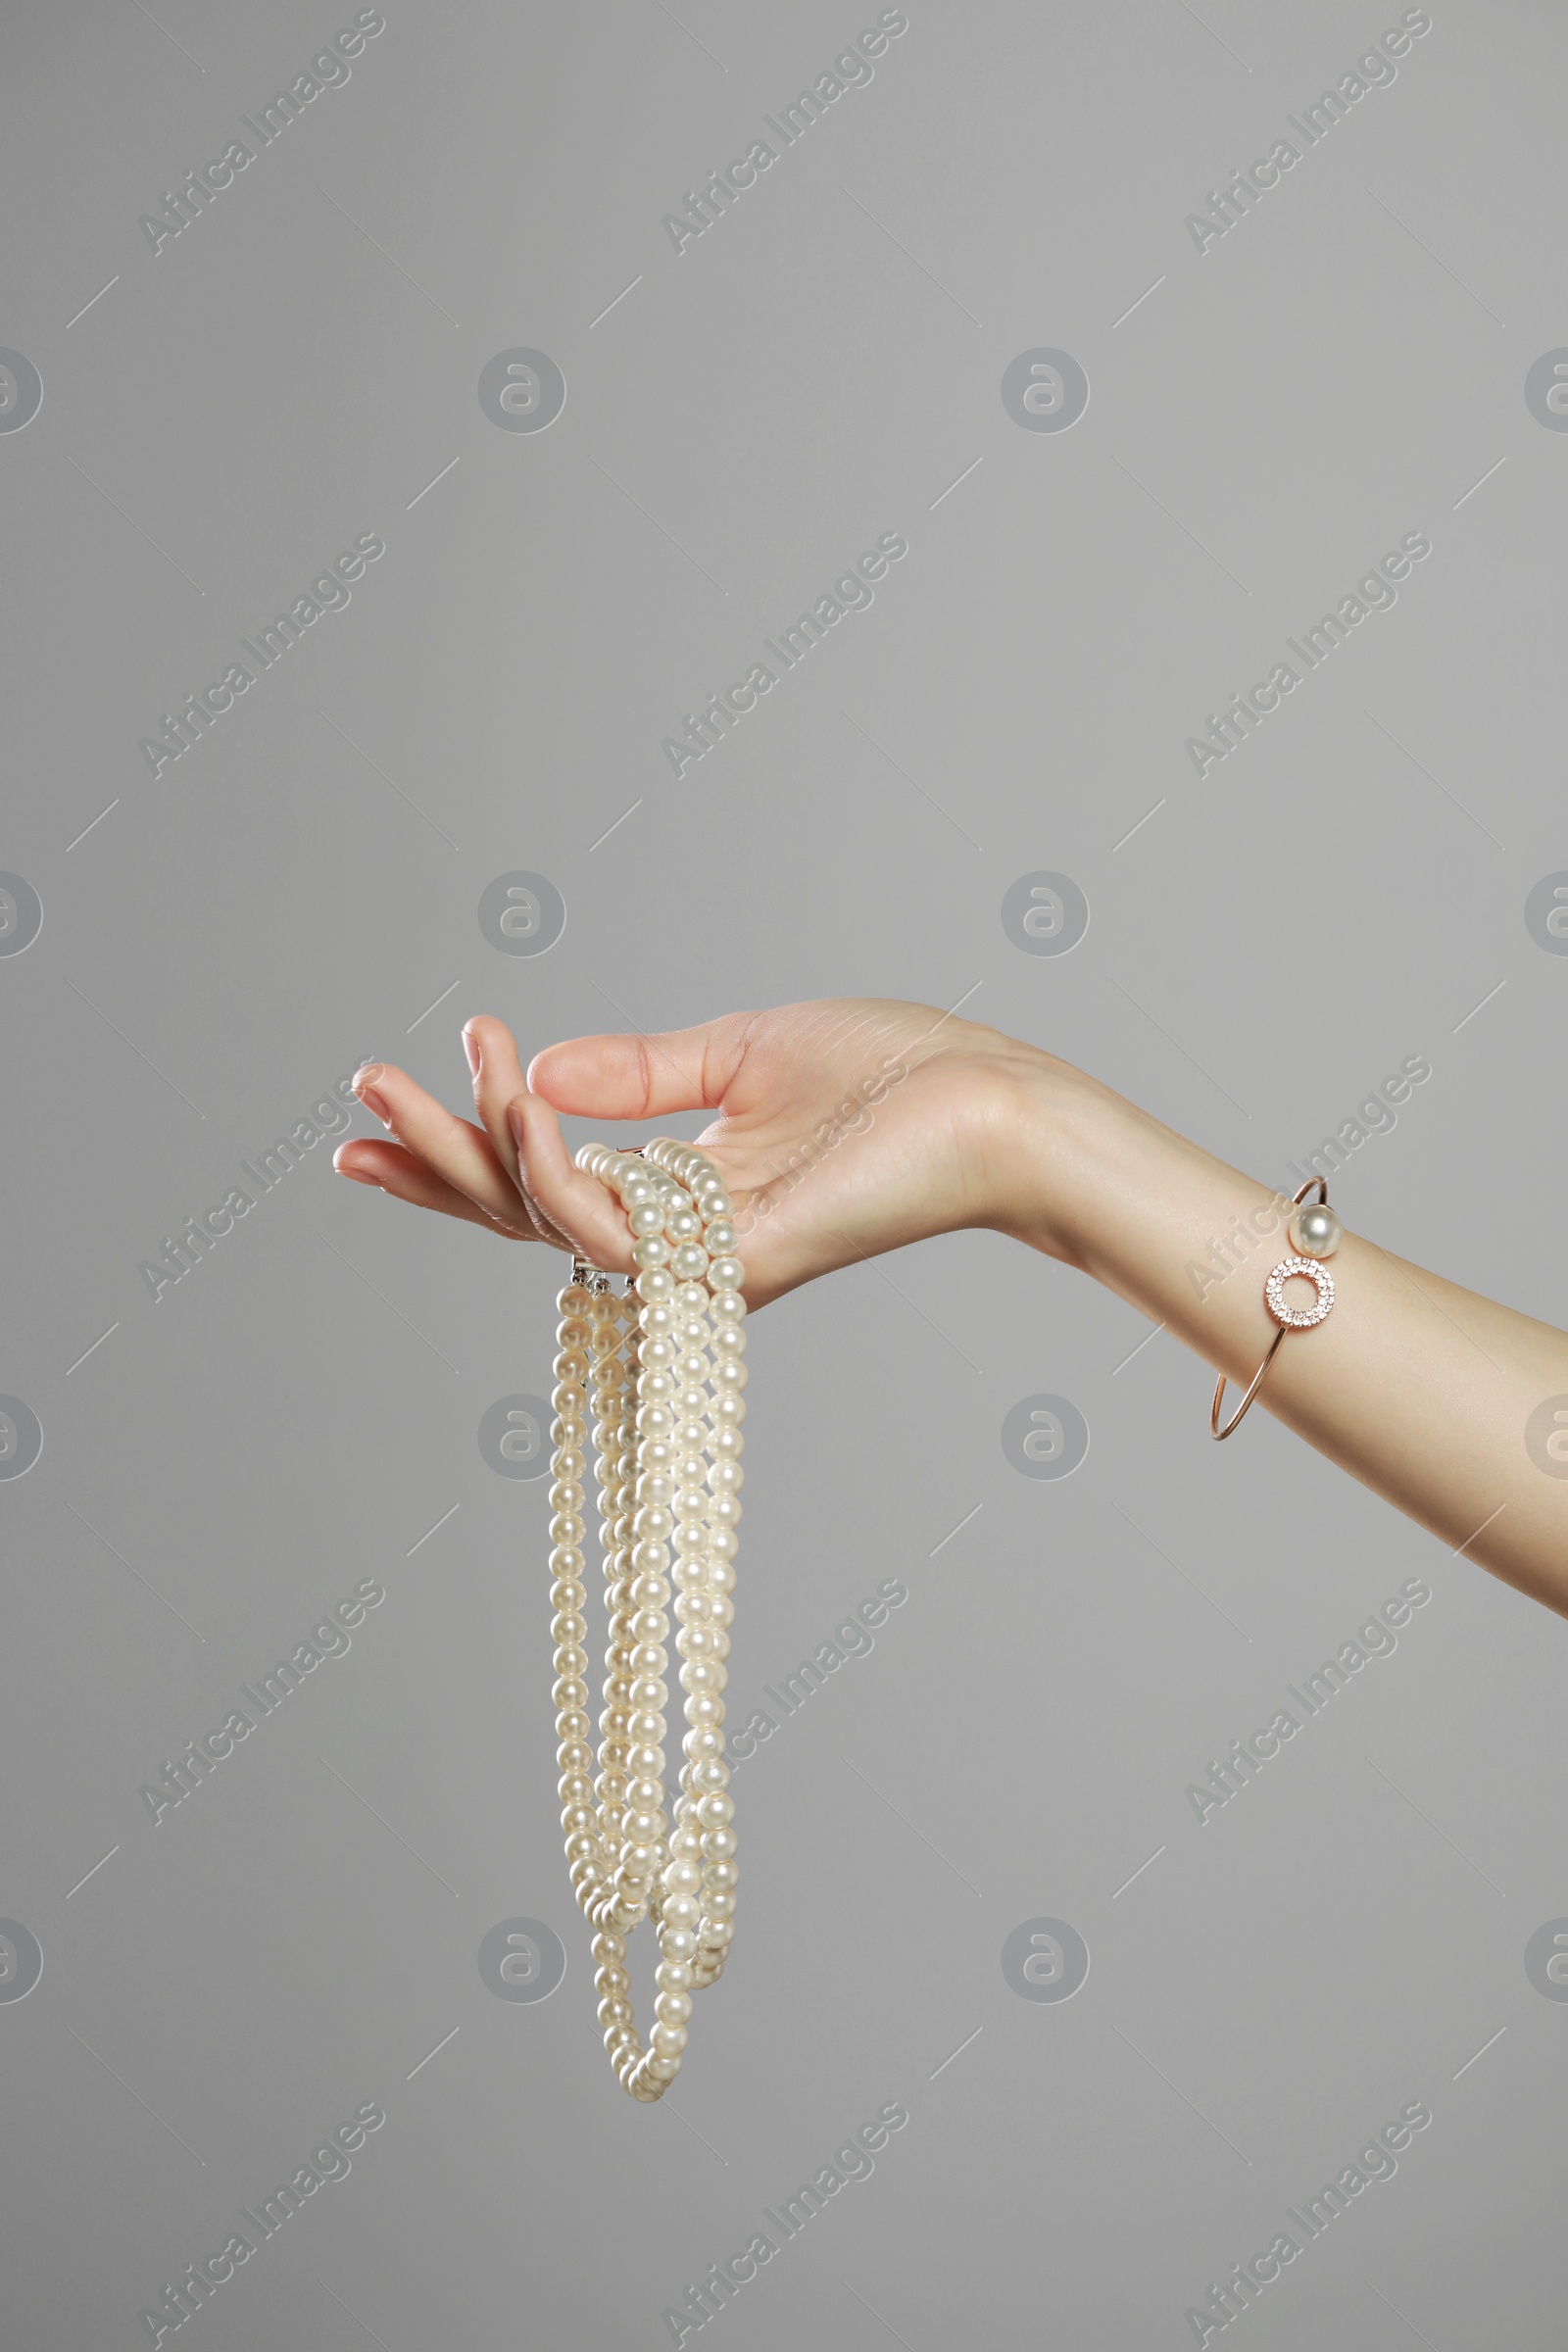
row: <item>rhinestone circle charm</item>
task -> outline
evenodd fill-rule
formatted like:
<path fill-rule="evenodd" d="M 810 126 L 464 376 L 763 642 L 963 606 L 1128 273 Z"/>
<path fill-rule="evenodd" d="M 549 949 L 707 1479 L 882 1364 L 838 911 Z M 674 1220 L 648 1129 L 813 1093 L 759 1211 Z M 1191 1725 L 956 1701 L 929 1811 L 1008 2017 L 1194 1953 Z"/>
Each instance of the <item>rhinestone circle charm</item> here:
<path fill-rule="evenodd" d="M 1294 1329 L 1311 1328 L 1322 1322 L 1333 1307 L 1335 1296 L 1333 1279 L 1326 1267 L 1314 1258 L 1294 1255 L 1277 1263 L 1266 1278 L 1265 1302 L 1273 1319 L 1283 1327 Z M 1294 1276 L 1302 1276 L 1312 1283 L 1317 1293 L 1315 1305 L 1305 1309 L 1293 1308 L 1285 1302 L 1285 1284 Z"/>

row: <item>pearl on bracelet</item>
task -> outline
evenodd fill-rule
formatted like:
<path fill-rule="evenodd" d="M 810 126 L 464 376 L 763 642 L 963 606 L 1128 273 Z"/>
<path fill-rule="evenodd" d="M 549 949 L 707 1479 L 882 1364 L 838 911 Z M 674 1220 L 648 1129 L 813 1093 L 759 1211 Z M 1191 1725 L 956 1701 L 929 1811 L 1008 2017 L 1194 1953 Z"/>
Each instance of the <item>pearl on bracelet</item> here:
<path fill-rule="evenodd" d="M 679 2072 L 694 1992 L 718 1979 L 734 1932 L 735 1841 L 722 1729 L 740 1503 L 746 1305 L 729 1196 L 715 1168 L 694 1148 L 659 1138 L 639 1155 L 584 1145 L 575 1163 L 616 1195 L 626 1213 L 636 1272 L 623 1295 L 579 1259 L 561 1294 L 554 1396 L 550 1570 L 561 1816 L 572 1887 L 592 1927 L 599 2018 L 606 2049 L 623 2088 L 644 2104 L 657 2100 Z M 589 1740 L 585 1555 L 590 1392 L 609 1634 L 597 1762 Z M 647 1918 L 659 1938 L 655 2023 L 646 2048 L 638 2041 L 625 1964 L 626 1936 Z M 670 1805 L 663 1781 L 672 1586 L 685 1722 L 679 1793 Z"/>

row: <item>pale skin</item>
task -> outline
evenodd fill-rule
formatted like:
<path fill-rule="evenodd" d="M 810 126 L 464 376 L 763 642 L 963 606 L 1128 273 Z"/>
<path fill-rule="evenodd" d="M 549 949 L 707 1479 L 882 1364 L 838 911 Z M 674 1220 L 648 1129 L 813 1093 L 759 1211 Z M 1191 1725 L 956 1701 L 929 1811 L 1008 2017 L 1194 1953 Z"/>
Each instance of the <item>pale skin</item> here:
<path fill-rule="evenodd" d="M 368 1064 L 355 1089 L 396 1140 L 354 1139 L 337 1148 L 338 1172 L 503 1237 L 571 1250 L 610 1271 L 631 1273 L 630 1235 L 618 1201 L 570 1160 L 558 1114 L 593 1118 L 604 1141 L 624 1144 L 626 1125 L 704 1109 L 711 1121 L 694 1140 L 718 1167 L 733 1200 L 751 1309 L 841 1266 L 954 1230 L 989 1227 L 1093 1276 L 1239 1385 L 1226 1394 L 1228 1417 L 1278 1330 L 1263 1302 L 1264 1275 L 1290 1249 L 1280 1196 L 1193 1144 L 1082 1071 L 1027 1044 L 919 1004 L 857 998 L 735 1014 L 674 1033 L 590 1036 L 548 1047 L 523 1071 L 513 1036 L 498 1019 L 478 1016 L 464 1027 L 478 1123 L 458 1118 L 395 1066 Z M 1526 1423 L 1544 1400 L 1568 1394 L 1568 1335 L 1409 1263 L 1353 1231 L 1348 1199 L 1332 1195 L 1348 1229 L 1330 1262 L 1337 1304 L 1315 1329 L 1287 1333 L 1254 1403 L 1462 1555 L 1568 1617 L 1568 1480 L 1548 1475 L 1526 1448 Z M 1252 1219 L 1252 1246 L 1222 1279 L 1209 1250 Z M 1209 1387 L 1197 1384 L 1192 1442 L 1207 1446 Z M 1309 1285 L 1293 1279 L 1287 1303 L 1312 1303 Z"/>

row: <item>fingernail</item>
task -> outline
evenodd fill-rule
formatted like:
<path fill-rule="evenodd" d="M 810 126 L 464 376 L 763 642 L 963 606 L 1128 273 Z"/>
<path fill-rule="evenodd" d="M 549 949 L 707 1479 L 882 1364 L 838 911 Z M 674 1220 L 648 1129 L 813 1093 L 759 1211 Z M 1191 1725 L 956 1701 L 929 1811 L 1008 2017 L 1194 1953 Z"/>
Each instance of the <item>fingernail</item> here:
<path fill-rule="evenodd" d="M 481 1054 L 479 1044 L 468 1026 L 465 1026 L 462 1037 L 471 1075 L 477 1079 L 480 1070 Z"/>
<path fill-rule="evenodd" d="M 385 1191 L 385 1187 L 378 1178 L 349 1166 L 336 1166 L 336 1172 L 354 1181 Z"/>
<path fill-rule="evenodd" d="M 519 1105 L 514 1102 L 509 1106 L 507 1113 L 508 1126 L 515 1148 L 520 1153 L 524 1141 L 524 1124 Z"/>
<path fill-rule="evenodd" d="M 373 1086 L 383 1073 L 385 1065 L 375 1062 L 369 1062 L 363 1065 L 355 1074 L 351 1082 L 353 1090 L 363 1098 L 364 1089 L 368 1086 Z"/>

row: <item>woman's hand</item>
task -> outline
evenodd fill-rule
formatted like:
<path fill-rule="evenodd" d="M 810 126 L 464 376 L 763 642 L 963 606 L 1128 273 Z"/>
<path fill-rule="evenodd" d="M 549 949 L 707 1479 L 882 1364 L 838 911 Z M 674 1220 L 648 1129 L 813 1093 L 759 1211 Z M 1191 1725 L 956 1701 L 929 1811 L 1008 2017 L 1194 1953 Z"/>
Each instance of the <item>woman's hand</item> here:
<path fill-rule="evenodd" d="M 372 1063 L 356 1076 L 356 1091 L 398 1140 L 353 1139 L 336 1151 L 339 1172 L 513 1239 L 540 1239 L 616 1272 L 633 1272 L 625 1213 L 602 1185 L 573 1166 L 557 1113 L 594 1118 L 611 1144 L 627 1122 L 657 1120 L 702 1107 L 716 1114 L 696 1141 L 720 1170 L 733 1198 L 749 1302 L 756 1307 L 825 1271 L 952 1229 L 1012 1222 L 1025 1101 L 1036 1116 L 1042 1077 L 1064 1066 L 1001 1034 L 918 1004 L 845 999 L 737 1014 L 664 1036 L 606 1035 L 560 1043 L 535 1055 L 524 1078 L 513 1036 L 499 1020 L 481 1016 L 465 1025 L 478 1125 L 456 1118 L 398 1068 Z"/>

